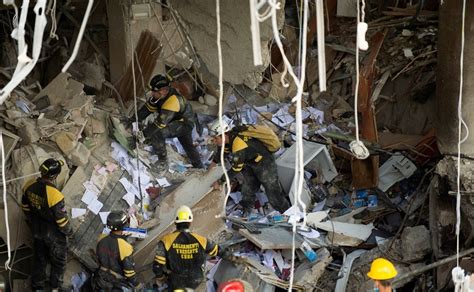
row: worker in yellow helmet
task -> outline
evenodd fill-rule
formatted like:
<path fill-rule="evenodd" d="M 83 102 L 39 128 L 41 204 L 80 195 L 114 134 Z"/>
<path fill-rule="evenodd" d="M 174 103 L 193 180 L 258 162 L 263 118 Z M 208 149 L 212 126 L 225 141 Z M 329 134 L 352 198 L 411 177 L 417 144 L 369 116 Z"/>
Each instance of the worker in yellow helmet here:
<path fill-rule="evenodd" d="M 190 226 L 193 219 L 193 215 L 191 209 L 187 206 L 182 206 L 177 209 L 175 221 L 177 231 L 166 235 L 159 241 L 156 254 L 153 265 L 157 285 L 161 285 L 167 282 L 170 291 L 176 291 L 190 289 L 196 289 L 204 279 L 204 265 L 206 261 L 207 255 L 214 257 L 214 256 L 227 257 L 227 251 L 223 249 L 206 238 L 190 231 Z"/>
<path fill-rule="evenodd" d="M 188 157 L 192 165 L 196 168 L 203 168 L 199 153 L 194 146 L 192 136 L 192 132 L 197 120 L 196 115 L 193 110 L 191 104 L 176 90 L 170 86 L 170 79 L 162 75 L 155 75 L 150 82 L 151 92 L 151 96 L 138 113 L 138 117 L 142 122 L 150 113 L 157 113 L 158 115 L 153 123 L 147 126 L 143 132 L 144 136 L 151 141 L 153 148 L 159 159 L 157 166 L 159 170 L 163 170 L 167 168 L 167 153 L 165 139 L 177 137 Z"/>
<path fill-rule="evenodd" d="M 392 285 L 391 281 L 396 277 L 398 273 L 393 264 L 389 261 L 383 258 L 377 258 L 372 262 L 370 270 L 367 275 L 370 279 L 374 280 L 374 291 L 385 292 L 392 292 Z"/>

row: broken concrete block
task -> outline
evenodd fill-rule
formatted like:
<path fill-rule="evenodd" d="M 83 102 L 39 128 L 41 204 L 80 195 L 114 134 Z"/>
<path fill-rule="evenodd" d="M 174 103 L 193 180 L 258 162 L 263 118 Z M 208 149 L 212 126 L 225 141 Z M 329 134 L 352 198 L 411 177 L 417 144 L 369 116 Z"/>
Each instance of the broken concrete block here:
<path fill-rule="evenodd" d="M 215 97 L 209 94 L 206 94 L 204 97 L 205 104 L 209 105 L 210 106 L 216 106 L 218 102 L 218 99 Z"/>
<path fill-rule="evenodd" d="M 10 109 L 7 109 L 6 111 L 8 118 L 12 119 L 13 120 L 26 116 L 25 114 L 19 111 Z"/>
<path fill-rule="evenodd" d="M 403 253 L 403 260 L 407 262 L 415 262 L 421 260 L 432 251 L 431 245 L 430 234 L 428 230 L 425 226 L 421 225 L 420 226 L 410 227 L 406 227 L 403 231 L 401 235 L 401 245 Z"/>
<path fill-rule="evenodd" d="M 46 129 L 51 128 L 57 125 L 59 123 L 55 120 L 53 120 L 46 118 L 40 118 L 42 119 L 38 119 L 37 122 L 38 127 L 42 129 Z"/>
<path fill-rule="evenodd" d="M 56 143 L 60 149 L 64 154 L 68 155 L 76 148 L 77 144 L 76 137 L 71 133 L 62 131 L 54 136 Z"/>
<path fill-rule="evenodd" d="M 24 145 L 30 144 L 35 142 L 39 140 L 40 138 L 39 131 L 36 125 L 36 121 L 31 119 L 22 119 L 21 121 L 22 127 L 18 129 L 18 134 L 21 138 L 22 139 L 21 143 Z"/>
<path fill-rule="evenodd" d="M 105 68 L 101 65 L 96 64 L 87 62 L 76 62 L 75 65 L 71 67 L 71 72 L 73 72 L 73 76 L 79 81 L 90 87 L 94 88 L 100 91 L 102 89 L 102 85 L 105 80 Z"/>
<path fill-rule="evenodd" d="M 88 163 L 89 158 L 91 154 L 90 150 L 82 143 L 79 142 L 74 149 L 68 156 L 71 161 L 73 165 L 80 166 L 82 166 Z"/>
<path fill-rule="evenodd" d="M 39 93 L 35 97 L 32 102 L 34 102 L 47 95 L 49 99 L 50 104 L 54 106 L 60 104 L 64 100 L 74 100 L 84 94 L 83 89 L 84 85 L 81 83 L 71 79 L 69 73 L 60 73 Z"/>
<path fill-rule="evenodd" d="M 104 122 L 100 120 L 93 118 L 91 119 L 92 131 L 95 134 L 101 134 L 105 132 L 106 130 Z"/>

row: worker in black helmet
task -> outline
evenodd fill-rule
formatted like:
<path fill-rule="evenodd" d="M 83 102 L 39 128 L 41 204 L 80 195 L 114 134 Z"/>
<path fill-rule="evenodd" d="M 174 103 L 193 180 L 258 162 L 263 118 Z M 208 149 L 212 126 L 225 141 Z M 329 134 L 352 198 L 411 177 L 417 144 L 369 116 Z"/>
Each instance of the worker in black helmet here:
<path fill-rule="evenodd" d="M 72 229 L 69 220 L 64 201 L 64 195 L 56 188 L 55 183 L 56 178 L 60 174 L 63 161 L 54 159 L 47 159 L 41 165 L 39 169 L 41 177 L 35 180 L 29 181 L 24 187 L 24 192 L 22 198 L 22 208 L 25 214 L 33 236 L 33 256 L 32 279 L 32 287 L 34 291 L 40 290 L 44 290 L 46 278 L 46 266 L 49 260 L 51 266 L 50 279 L 50 286 L 54 292 L 62 290 L 63 277 L 65 269 L 68 245 L 68 237 L 72 235 Z"/>
<path fill-rule="evenodd" d="M 109 235 L 102 235 L 96 247 L 96 253 L 99 263 L 99 268 L 93 278 L 93 286 L 95 291 L 121 291 L 125 288 L 132 289 L 136 289 L 140 286 L 137 280 L 137 276 L 134 268 L 135 264 L 132 256 L 133 252 L 133 246 L 126 241 L 123 231 L 128 222 L 128 217 L 126 213 L 122 211 L 112 211 L 107 218 L 107 227 L 111 230 Z"/>
<path fill-rule="evenodd" d="M 184 149 L 192 165 L 196 168 L 203 168 L 199 153 L 193 144 L 192 131 L 196 122 L 196 116 L 187 100 L 174 89 L 170 85 L 170 80 L 166 77 L 162 75 L 155 75 L 150 82 L 151 92 L 151 96 L 146 103 L 140 110 L 138 114 L 139 120 L 144 120 L 150 113 L 158 113 L 157 117 L 153 123 L 147 126 L 143 132 L 144 136 L 151 141 L 155 152 L 159 158 L 158 167 L 161 170 L 167 168 L 167 155 L 165 139 L 177 137 Z"/>

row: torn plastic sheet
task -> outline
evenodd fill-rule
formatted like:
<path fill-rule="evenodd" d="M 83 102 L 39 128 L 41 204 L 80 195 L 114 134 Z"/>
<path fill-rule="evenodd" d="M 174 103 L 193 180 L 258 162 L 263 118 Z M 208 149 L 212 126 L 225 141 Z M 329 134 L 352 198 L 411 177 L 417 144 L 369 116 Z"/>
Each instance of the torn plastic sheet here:
<path fill-rule="evenodd" d="M 34 11 L 36 15 L 35 22 L 35 26 L 33 40 L 33 49 L 32 53 L 33 59 L 31 59 L 26 55 L 27 47 L 25 44 L 20 44 L 22 38 L 24 43 L 24 37 L 21 36 L 21 27 L 23 24 L 23 35 L 24 33 L 24 24 L 21 23 L 23 15 L 23 6 L 22 9 L 22 14 L 20 17 L 20 21 L 18 33 L 19 45 L 24 45 L 23 50 L 19 52 L 17 67 L 16 66 L 15 72 L 8 84 L 0 91 L 0 106 L 11 93 L 28 75 L 32 70 L 36 64 L 40 55 L 41 51 L 44 32 L 47 23 L 47 19 L 45 13 L 46 0 L 38 0 L 34 8 Z"/>

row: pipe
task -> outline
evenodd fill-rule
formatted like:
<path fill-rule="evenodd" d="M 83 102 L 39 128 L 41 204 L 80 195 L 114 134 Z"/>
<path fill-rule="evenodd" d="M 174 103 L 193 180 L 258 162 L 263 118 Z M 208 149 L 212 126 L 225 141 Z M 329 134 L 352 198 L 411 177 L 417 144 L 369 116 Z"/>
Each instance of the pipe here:
<path fill-rule="evenodd" d="M 70 66 L 74 61 L 78 53 L 79 49 L 84 33 L 92 8 L 94 1 L 95 0 L 89 0 L 83 20 L 80 29 L 79 33 L 77 37 L 74 49 L 72 55 L 62 69 L 63 74 L 64 73 L 68 70 Z"/>
<path fill-rule="evenodd" d="M 322 92 L 326 91 L 326 69 L 325 46 L 325 39 L 324 16 L 324 9 L 323 11 L 324 5 L 323 0 L 316 0 L 317 27 L 317 34 L 318 56 L 318 60 L 319 82 L 319 91 Z"/>

